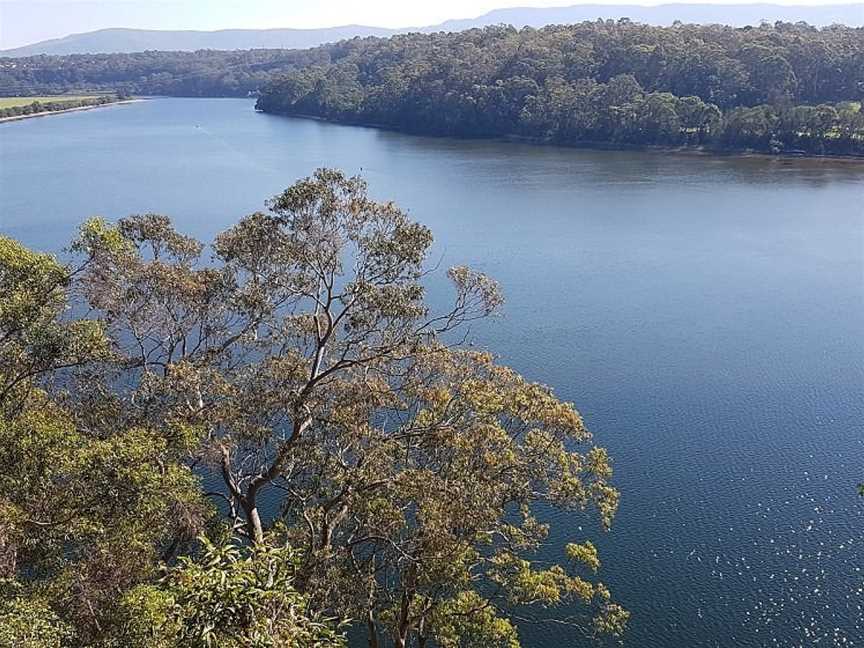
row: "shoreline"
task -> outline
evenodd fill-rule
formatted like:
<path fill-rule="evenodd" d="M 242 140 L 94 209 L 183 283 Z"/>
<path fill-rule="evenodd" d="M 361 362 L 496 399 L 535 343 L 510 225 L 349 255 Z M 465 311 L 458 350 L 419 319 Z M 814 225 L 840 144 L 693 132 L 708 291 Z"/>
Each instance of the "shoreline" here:
<path fill-rule="evenodd" d="M 825 154 L 786 152 L 770 153 L 753 149 L 713 148 L 700 145 L 696 146 L 681 145 L 677 146 L 626 144 L 617 144 L 602 142 L 557 142 L 517 135 L 510 135 L 494 138 L 500 141 L 566 148 L 599 151 L 637 151 L 655 153 L 665 153 L 689 156 L 727 158 L 758 159 L 781 161 L 825 161 L 855 163 L 864 163 L 864 155 L 852 154 Z"/>
<path fill-rule="evenodd" d="M 147 99 L 130 99 L 126 100 L 110 102 L 102 104 L 87 106 L 80 106 L 52 111 L 45 111 L 23 115 L 18 115 L 0 118 L 0 123 L 4 123 L 18 121 L 28 119 L 80 111 L 90 110 L 145 101 Z"/>
<path fill-rule="evenodd" d="M 462 137 L 451 135 L 439 135 L 406 131 L 380 124 L 357 122 L 342 122 L 315 115 L 263 111 L 256 107 L 254 111 L 266 115 L 305 119 L 336 125 L 360 127 L 402 134 L 414 137 L 426 137 L 436 139 L 453 139 L 461 141 L 491 141 L 527 144 L 539 146 L 599 151 L 637 151 L 657 153 L 666 153 L 707 157 L 779 160 L 801 160 L 842 162 L 857 164 L 864 163 L 864 155 L 837 155 L 802 154 L 785 152 L 771 153 L 750 149 L 727 149 L 698 146 L 665 146 L 659 145 L 617 144 L 605 142 L 556 142 L 537 137 L 518 135 L 503 135 L 487 137 Z"/>

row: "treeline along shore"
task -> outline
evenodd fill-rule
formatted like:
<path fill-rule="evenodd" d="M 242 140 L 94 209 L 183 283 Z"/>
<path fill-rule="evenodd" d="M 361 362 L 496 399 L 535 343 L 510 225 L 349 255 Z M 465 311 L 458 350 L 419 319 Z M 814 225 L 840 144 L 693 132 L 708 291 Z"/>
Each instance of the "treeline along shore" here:
<path fill-rule="evenodd" d="M 0 122 L 13 121 L 59 113 L 85 110 L 118 103 L 127 103 L 134 100 L 128 97 L 120 95 L 101 95 L 96 96 L 64 97 L 66 96 L 0 98 Z"/>
<path fill-rule="evenodd" d="M 339 123 L 372 125 L 411 133 L 463 137 L 513 137 L 559 144 L 628 148 L 640 146 L 815 155 L 864 156 L 864 29 L 838 25 L 822 28 L 782 22 L 742 28 L 677 24 L 660 28 L 621 19 L 548 26 L 540 29 L 497 26 L 454 33 L 408 34 L 385 38 L 356 38 L 305 50 L 208 51 L 56 56 L 0 59 L 0 94 L 18 94 L 118 90 L 129 94 L 181 96 L 259 96 L 257 109 L 269 113 L 315 117 Z"/>
<path fill-rule="evenodd" d="M 690 146 L 712 149 L 824 155 L 864 155 L 864 113 L 860 110 L 864 83 L 864 30 L 841 27 L 817 29 L 799 23 L 738 29 L 720 26 L 649 27 L 621 20 L 533 29 L 495 27 L 452 34 L 420 34 L 346 42 L 328 65 L 296 69 L 267 86 L 257 105 L 264 112 L 315 116 L 339 122 L 373 124 L 413 133 L 467 137 L 518 137 L 563 144 L 614 146 Z"/>

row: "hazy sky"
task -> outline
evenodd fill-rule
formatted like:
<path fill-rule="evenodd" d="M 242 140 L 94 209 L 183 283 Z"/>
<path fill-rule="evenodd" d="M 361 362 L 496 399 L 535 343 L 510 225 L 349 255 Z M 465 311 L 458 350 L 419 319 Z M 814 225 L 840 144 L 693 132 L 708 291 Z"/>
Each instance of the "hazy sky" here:
<path fill-rule="evenodd" d="M 423 26 L 438 23 L 451 18 L 471 18 L 495 8 L 511 6 L 564 6 L 578 4 L 579 0 L 256 0 L 0 0 L 0 50 L 43 40 L 108 27 L 124 27 L 162 29 L 199 29 L 291 27 L 300 28 L 358 24 L 391 27 Z M 661 4 L 664 0 L 582 0 L 586 3 L 609 4 Z M 799 4 L 808 5 L 837 4 L 844 0 L 761 0 L 781 4 Z M 755 0 L 713 0 L 718 3 L 751 2 Z"/>

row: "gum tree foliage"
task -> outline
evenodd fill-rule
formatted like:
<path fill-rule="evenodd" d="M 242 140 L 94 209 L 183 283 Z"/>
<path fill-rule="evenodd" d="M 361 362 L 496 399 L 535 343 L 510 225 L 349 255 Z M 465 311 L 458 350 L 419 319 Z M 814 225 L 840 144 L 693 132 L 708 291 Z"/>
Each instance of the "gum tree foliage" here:
<path fill-rule="evenodd" d="M 0 501 L 17 513 L 3 529 L 4 553 L 16 556 L 7 572 L 33 609 L 56 615 L 58 633 L 70 627 L 77 645 L 329 645 L 340 640 L 334 618 L 365 624 L 371 646 L 517 646 L 519 623 L 551 616 L 589 635 L 620 634 L 628 617 L 594 575 L 601 564 L 594 545 L 578 537 L 564 548 L 558 564 L 540 563 L 535 556 L 549 534 L 536 508 L 594 512 L 600 527 L 610 525 L 618 502 L 607 454 L 592 441 L 574 407 L 463 342 L 468 322 L 493 314 L 502 302 L 496 282 L 463 266 L 449 270 L 454 296 L 451 308 L 433 313 L 424 301 L 423 277 L 432 234 L 393 204 L 371 201 L 362 180 L 323 168 L 271 200 L 266 211 L 252 214 L 216 237 L 211 248 L 177 232 L 166 217 L 151 214 L 123 219 L 113 227 L 95 219 L 84 225 L 74 247 L 80 261 L 74 272 L 36 254 L 30 262 L 57 276 L 52 308 L 31 320 L 67 341 L 86 334 L 86 347 L 57 345 L 50 361 L 20 341 L 14 353 L 39 356 L 43 373 L 30 376 L 27 395 L 3 421 L 9 439 L 34 438 L 3 459 L 11 481 L 0 481 Z M 68 290 L 89 307 L 87 321 L 62 315 Z M 11 484 L 31 480 L 37 497 L 17 496 Z M 28 549 L 26 529 L 35 522 L 45 537 Z M 54 523 L 67 544 L 50 541 Z"/>
<path fill-rule="evenodd" d="M 0 646 L 93 645 L 106 630 L 116 598 L 133 585 L 156 575 L 157 565 L 168 548 L 193 535 L 209 507 L 191 470 L 170 449 L 157 430 L 143 426 L 118 426 L 103 414 L 105 409 L 75 402 L 68 392 L 74 373 L 87 367 L 110 366 L 116 360 L 103 324 L 99 320 L 68 317 L 69 289 L 82 269 L 71 270 L 47 255 L 34 253 L 12 240 L 0 237 L 0 592 Z M 105 244 L 110 245 L 113 238 L 106 233 Z"/>

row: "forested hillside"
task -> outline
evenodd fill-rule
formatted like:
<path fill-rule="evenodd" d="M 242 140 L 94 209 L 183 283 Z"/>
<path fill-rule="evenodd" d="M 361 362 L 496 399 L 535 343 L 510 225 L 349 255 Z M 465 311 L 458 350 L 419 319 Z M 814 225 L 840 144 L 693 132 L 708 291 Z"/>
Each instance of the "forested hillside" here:
<path fill-rule="evenodd" d="M 41 95 L 86 92 L 182 96 L 244 96 L 264 90 L 257 107 L 266 112 L 315 116 L 340 122 L 373 124 L 414 133 L 476 137 L 517 136 L 568 144 L 699 146 L 824 154 L 864 154 L 864 115 L 859 104 L 864 94 L 864 29 L 836 26 L 819 29 L 800 23 L 744 27 L 681 25 L 661 27 L 611 20 L 533 29 L 496 26 L 456 33 L 410 34 L 387 38 L 357 38 L 308 50 L 275 50 L 167 52 L 32 57 L 0 60 L 0 95 Z"/>
<path fill-rule="evenodd" d="M 864 30 L 839 26 L 819 29 L 802 24 L 780 23 L 753 28 L 684 25 L 653 27 L 622 20 L 553 26 L 538 30 L 499 26 L 450 34 L 414 34 L 384 39 L 356 39 L 326 48 L 329 62 L 291 71 L 267 87 L 257 106 L 265 112 L 316 116 L 342 122 L 375 124 L 415 133 L 464 136 L 521 135 L 555 142 L 669 145 L 695 144 L 729 148 L 847 154 L 864 152 L 864 121 L 859 102 L 864 92 Z"/>
<path fill-rule="evenodd" d="M 37 56 L 21 58 L 0 58 L 0 96 L 55 94 L 86 91 L 120 91 L 126 94 L 184 96 L 244 96 L 259 89 L 274 78 L 275 73 L 282 73 L 296 66 L 321 65 L 331 62 L 327 47 L 308 50 L 257 50 L 235 51 L 202 50 L 193 52 L 152 51 L 115 54 L 86 54 L 63 56 Z"/>

